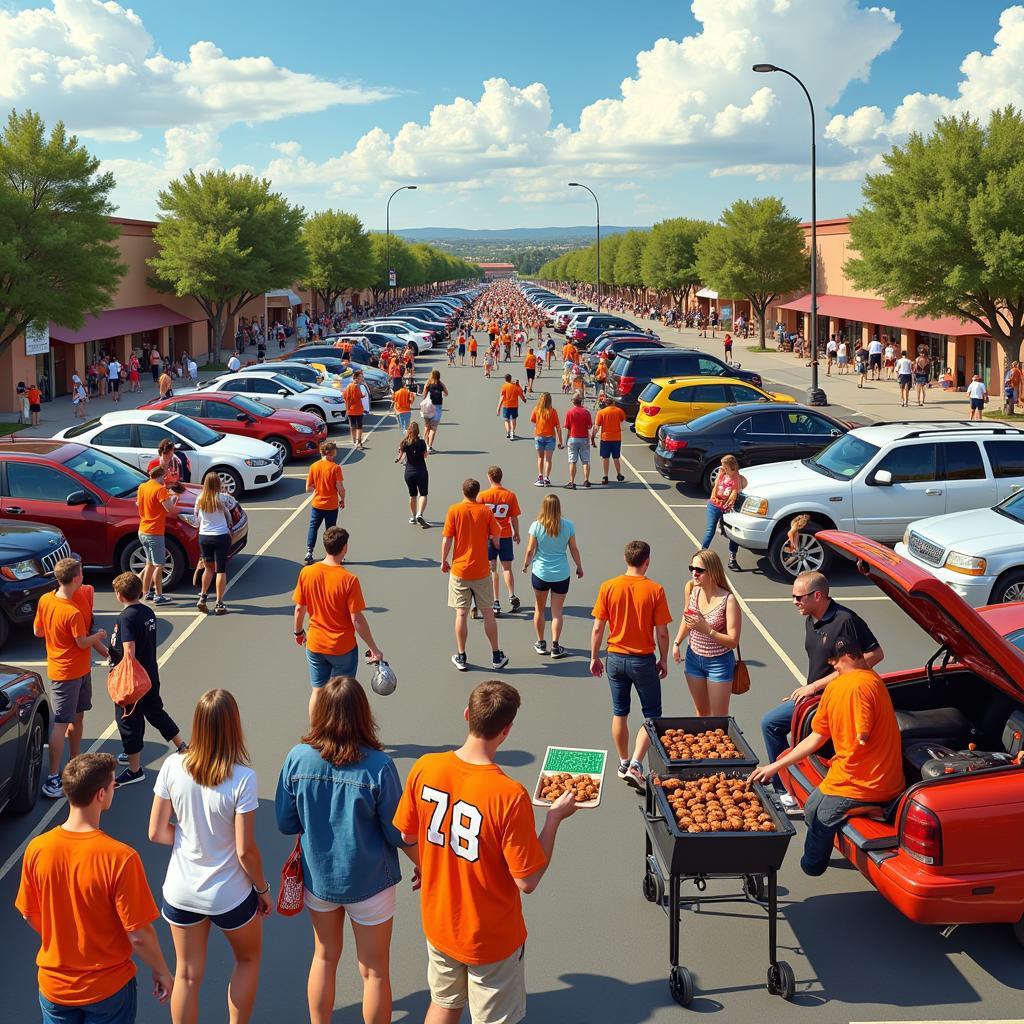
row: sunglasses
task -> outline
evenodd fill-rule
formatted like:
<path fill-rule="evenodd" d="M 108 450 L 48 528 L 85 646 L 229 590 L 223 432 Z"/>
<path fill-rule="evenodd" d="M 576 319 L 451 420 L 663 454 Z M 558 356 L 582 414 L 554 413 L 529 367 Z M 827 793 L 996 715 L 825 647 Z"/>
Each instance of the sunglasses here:
<path fill-rule="evenodd" d="M 702 567 L 693 565 L 688 565 L 688 569 L 691 573 L 695 573 L 701 575 L 705 573 L 706 569 Z"/>
<path fill-rule="evenodd" d="M 792 597 L 795 602 L 799 602 L 811 596 L 817 592 L 815 591 L 811 591 L 800 594 L 792 594 Z"/>

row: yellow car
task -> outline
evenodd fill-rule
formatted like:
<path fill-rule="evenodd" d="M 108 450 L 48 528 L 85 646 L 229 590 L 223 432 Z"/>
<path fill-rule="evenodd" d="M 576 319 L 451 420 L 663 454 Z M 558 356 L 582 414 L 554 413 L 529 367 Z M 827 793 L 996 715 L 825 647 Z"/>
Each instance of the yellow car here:
<path fill-rule="evenodd" d="M 756 401 L 771 401 L 793 403 L 797 400 L 787 394 L 769 392 L 736 378 L 707 376 L 687 376 L 653 379 L 639 395 L 639 409 L 633 429 L 639 438 L 652 444 L 656 442 L 660 425 L 688 422 L 723 407 L 738 403 Z"/>

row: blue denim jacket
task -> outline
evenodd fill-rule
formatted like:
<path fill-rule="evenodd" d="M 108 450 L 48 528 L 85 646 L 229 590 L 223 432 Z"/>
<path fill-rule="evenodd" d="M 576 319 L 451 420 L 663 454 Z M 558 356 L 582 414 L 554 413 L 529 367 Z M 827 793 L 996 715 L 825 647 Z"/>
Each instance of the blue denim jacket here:
<path fill-rule="evenodd" d="M 305 886 L 316 898 L 335 903 L 355 903 L 369 898 L 401 881 L 397 848 L 402 845 L 401 833 L 391 824 L 403 789 L 392 759 L 380 751 L 365 749 L 361 760 L 338 768 L 324 760 L 315 748 L 300 743 L 288 752 L 279 778 L 275 802 L 278 827 L 284 835 L 301 834 L 302 866 Z"/>

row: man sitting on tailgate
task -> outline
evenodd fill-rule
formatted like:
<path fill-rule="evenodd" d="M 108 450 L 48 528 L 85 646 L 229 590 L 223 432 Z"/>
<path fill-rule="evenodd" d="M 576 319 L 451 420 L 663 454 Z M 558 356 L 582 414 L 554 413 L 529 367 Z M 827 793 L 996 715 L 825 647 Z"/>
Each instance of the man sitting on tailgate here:
<path fill-rule="evenodd" d="M 835 754 L 823 781 L 809 796 L 804 809 L 807 828 L 804 851 L 799 865 L 807 875 L 821 876 L 828 867 L 836 833 L 852 809 L 864 805 L 885 805 L 905 789 L 900 735 L 892 701 L 881 677 L 866 664 L 862 643 L 853 631 L 845 628 L 832 638 L 828 660 L 838 673 L 825 690 L 814 717 L 811 734 L 771 764 L 755 769 L 750 777 L 753 782 L 768 782 L 780 769 L 800 762 L 832 739 Z"/>

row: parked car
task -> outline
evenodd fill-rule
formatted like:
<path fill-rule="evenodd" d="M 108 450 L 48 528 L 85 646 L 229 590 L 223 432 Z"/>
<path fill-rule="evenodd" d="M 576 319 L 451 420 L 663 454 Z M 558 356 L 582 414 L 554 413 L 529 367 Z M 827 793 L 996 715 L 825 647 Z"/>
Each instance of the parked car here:
<path fill-rule="evenodd" d="M 877 542 L 850 533 L 828 530 L 819 533 L 820 544 L 855 561 L 856 567 L 940 645 L 926 667 L 884 674 L 902 740 L 906 790 L 883 811 L 848 816 L 837 837 L 838 849 L 891 905 L 914 922 L 939 926 L 1000 923 L 1011 925 L 1018 940 L 1024 945 L 1024 869 L 1019 840 L 1024 831 L 1024 768 L 1020 764 L 1024 732 L 1024 605 L 1017 603 L 974 610 L 944 583 Z M 825 776 L 829 745 L 780 774 L 784 784 L 801 806 Z M 821 698 L 821 692 L 797 702 L 792 721 L 793 744 L 810 734 Z"/>
<path fill-rule="evenodd" d="M 284 458 L 279 449 L 259 439 L 218 432 L 191 418 L 166 410 L 137 409 L 108 413 L 57 433 L 54 439 L 65 439 L 99 448 L 145 472 L 163 439 L 170 438 L 190 462 L 193 479 L 198 484 L 209 472 L 219 475 L 224 492 L 237 497 L 244 491 L 259 490 L 270 486 L 282 476 Z"/>
<path fill-rule="evenodd" d="M 433 346 L 433 336 L 432 332 L 416 328 L 407 323 L 389 319 L 382 320 L 370 320 L 349 324 L 346 331 L 370 334 L 396 338 L 398 343 L 411 345 L 417 356 L 420 352 L 430 350 Z"/>
<path fill-rule="evenodd" d="M 44 744 L 49 734 L 51 719 L 51 709 L 40 673 L 0 663 L 0 810 L 6 809 L 16 814 L 25 814 L 33 809 L 39 797 Z"/>
<path fill-rule="evenodd" d="M 265 364 L 263 368 L 246 373 L 227 374 L 199 384 L 198 391 L 215 393 L 246 394 L 272 407 L 287 410 L 299 410 L 317 415 L 329 425 L 343 423 L 347 420 L 344 401 L 335 389 L 321 386 L 312 387 L 294 379 L 275 372 L 271 364 Z"/>
<path fill-rule="evenodd" d="M 581 355 L 584 364 L 592 371 L 596 368 L 602 354 L 610 364 L 618 354 L 640 348 L 664 347 L 662 341 L 656 335 L 638 331 L 605 331 Z"/>
<path fill-rule="evenodd" d="M 710 495 L 719 472 L 721 458 L 727 454 L 735 455 L 742 469 L 752 466 L 813 456 L 849 430 L 852 425 L 834 418 L 818 410 L 797 404 L 780 405 L 758 401 L 727 406 L 684 423 L 664 425 L 659 428 L 655 453 L 655 467 L 664 478 L 699 485 Z"/>
<path fill-rule="evenodd" d="M 609 314 L 589 313 L 580 313 L 566 326 L 566 335 L 582 351 L 604 333 L 609 330 L 632 330 L 640 334 L 641 329 L 634 323 L 622 317 Z"/>
<path fill-rule="evenodd" d="M 146 474 L 104 451 L 70 441 L 23 438 L 6 443 L 0 449 L 0 522 L 37 521 L 61 530 L 86 568 L 142 573 L 145 557 L 137 538 L 139 517 L 136 502 L 137 489 L 147 478 Z M 178 501 L 178 513 L 167 516 L 167 559 L 164 572 L 164 587 L 171 590 L 199 558 L 198 533 L 194 507 L 200 486 L 187 483 Z M 232 512 L 231 555 L 243 549 L 247 543 L 248 518 L 240 504 Z"/>
<path fill-rule="evenodd" d="M 320 416 L 299 410 L 291 411 L 277 410 L 249 396 L 206 392 L 183 395 L 150 403 L 140 408 L 163 410 L 191 418 L 200 422 L 212 430 L 257 439 L 275 447 L 285 460 L 317 455 L 320 442 L 327 438 L 327 426 Z"/>
<path fill-rule="evenodd" d="M 340 358 L 342 342 L 348 342 L 350 346 L 348 357 L 352 362 L 374 367 L 379 367 L 379 357 L 384 345 L 377 344 L 370 340 L 370 335 L 352 334 L 331 335 L 324 339 L 325 343 L 296 350 L 289 355 L 280 357 L 308 362 L 320 355 L 336 358 Z M 312 353 L 306 349 L 313 349 Z"/>
<path fill-rule="evenodd" d="M 610 365 L 605 387 L 608 397 L 625 412 L 628 420 L 635 420 L 639 409 L 639 395 L 653 379 L 672 376 L 701 376 L 737 379 L 761 388 L 763 384 L 759 374 L 726 364 L 716 357 L 698 350 L 670 348 L 662 346 L 650 346 L 628 351 L 617 356 Z"/>
<path fill-rule="evenodd" d="M 724 516 L 726 535 L 742 547 L 767 554 L 775 570 L 792 577 L 805 570 L 829 571 L 832 551 L 817 540 L 817 531 L 833 528 L 858 533 L 883 543 L 896 544 L 912 521 L 933 515 L 990 507 L 1024 484 L 1024 462 L 1019 460 L 1024 434 L 1019 428 L 955 422 L 900 422 L 859 427 L 843 435 L 818 454 L 800 461 L 753 467 L 745 472 L 748 483 L 735 511 Z M 797 552 L 790 552 L 784 543 L 791 518 L 803 513 L 811 515 L 811 524 L 799 535 Z"/>
<path fill-rule="evenodd" d="M 654 379 L 642 391 L 639 398 L 640 405 L 632 430 L 640 439 L 652 444 L 656 443 L 660 427 L 677 423 L 684 423 L 718 409 L 738 403 L 763 402 L 790 404 L 796 401 L 791 396 L 778 392 L 770 392 L 734 378 L 707 376 L 684 376 Z"/>
<path fill-rule="evenodd" d="M 60 530 L 41 523 L 20 521 L 0 523 L 0 648 L 6 643 L 12 624 L 22 624 L 32 620 L 40 596 L 54 589 L 53 568 L 60 559 L 72 556 L 71 546 Z"/>

